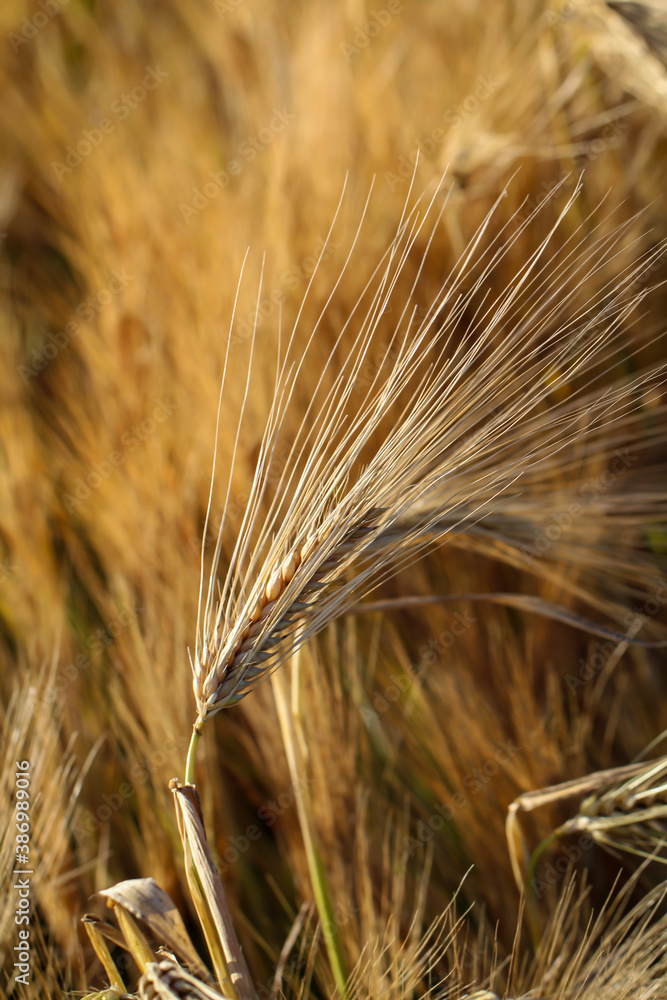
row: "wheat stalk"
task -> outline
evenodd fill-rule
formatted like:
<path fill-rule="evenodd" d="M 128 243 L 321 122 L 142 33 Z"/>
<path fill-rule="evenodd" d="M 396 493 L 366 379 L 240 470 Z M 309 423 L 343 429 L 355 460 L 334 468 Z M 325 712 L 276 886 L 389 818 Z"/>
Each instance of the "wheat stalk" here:
<path fill-rule="evenodd" d="M 609 385 L 607 367 L 636 350 L 627 343 L 627 330 L 644 292 L 640 282 L 663 248 L 654 250 L 588 298 L 586 280 L 623 249 L 630 223 L 587 236 L 582 222 L 554 254 L 551 245 L 580 188 L 576 189 L 536 251 L 510 283 L 488 302 L 495 268 L 533 215 L 511 233 L 507 224 L 485 250 L 480 248 L 495 213 L 492 209 L 421 322 L 416 317 L 415 288 L 442 212 L 439 188 L 424 209 L 422 197 L 411 211 L 405 210 L 395 239 L 366 289 L 370 299 L 337 375 L 326 390 L 322 374 L 265 516 L 261 514 L 273 459 L 294 387 L 307 353 L 293 360 L 296 325 L 277 371 L 274 397 L 243 522 L 223 583 L 215 595 L 222 548 L 223 518 L 205 593 L 203 552 L 196 650 L 192 665 L 197 710 L 195 741 L 206 719 L 241 698 L 296 648 L 379 583 L 441 540 L 467 536 L 488 515 L 497 516 L 500 502 L 520 504 L 522 482 L 532 485 L 567 472 L 571 446 L 578 441 L 580 453 L 607 451 L 609 442 L 631 437 L 644 391 L 661 383 L 663 370 L 644 371 Z M 397 284 L 407 259 L 435 213 L 417 274 L 383 345 L 383 361 L 351 417 L 353 390 L 370 347 L 387 330 L 386 315 L 398 298 Z M 581 306 L 565 310 L 565 297 L 584 296 Z M 565 403 L 552 402 L 558 388 L 570 394 Z M 252 378 L 253 335 L 245 396 Z M 518 523 L 531 518 L 524 499 Z M 476 312 L 461 331 L 464 315 L 474 306 Z M 350 336 L 351 317 L 337 340 Z M 211 516 L 212 482 L 204 538 Z M 338 342 L 326 368 L 334 368 Z M 228 344 L 224 378 L 230 369 Z"/>

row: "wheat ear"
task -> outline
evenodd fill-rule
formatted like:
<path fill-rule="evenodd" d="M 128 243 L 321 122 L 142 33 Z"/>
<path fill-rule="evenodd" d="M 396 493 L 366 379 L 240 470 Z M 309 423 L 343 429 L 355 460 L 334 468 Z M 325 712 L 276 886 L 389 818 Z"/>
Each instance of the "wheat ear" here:
<path fill-rule="evenodd" d="M 660 246 L 593 294 L 586 282 L 626 245 L 630 223 L 587 233 L 584 222 L 559 246 L 554 247 L 560 224 L 580 191 L 578 187 L 529 260 L 494 297 L 490 292 L 498 265 L 534 215 L 513 229 L 508 222 L 491 241 L 486 235 L 497 204 L 485 219 L 455 269 L 421 319 L 417 315 L 416 292 L 419 276 L 446 203 L 440 187 L 424 206 L 424 195 L 401 219 L 398 232 L 339 337 L 294 441 L 267 511 L 263 513 L 271 469 L 292 394 L 319 320 L 301 357 L 293 357 L 297 322 L 276 373 L 274 397 L 242 526 L 221 587 L 216 591 L 222 547 L 223 516 L 206 593 L 203 561 L 196 649 L 192 664 L 197 711 L 194 746 L 205 720 L 245 695 L 296 648 L 382 581 L 438 542 L 469 532 L 504 503 L 519 504 L 523 480 L 532 485 L 569 472 L 572 445 L 605 451 L 605 434 L 625 433 L 635 418 L 645 391 L 662 383 L 663 369 L 645 371 L 609 384 L 608 368 L 637 350 L 627 342 L 627 331 L 636 320 L 646 272 L 663 250 Z M 382 345 L 382 361 L 356 409 L 353 395 L 371 344 Z M 398 282 L 408 257 L 426 236 L 426 244 L 411 290 L 398 292 Z M 246 387 L 250 385 L 255 337 L 253 333 Z M 569 397 L 564 403 L 553 402 L 559 388 Z M 518 519 L 525 523 L 525 503 Z"/>

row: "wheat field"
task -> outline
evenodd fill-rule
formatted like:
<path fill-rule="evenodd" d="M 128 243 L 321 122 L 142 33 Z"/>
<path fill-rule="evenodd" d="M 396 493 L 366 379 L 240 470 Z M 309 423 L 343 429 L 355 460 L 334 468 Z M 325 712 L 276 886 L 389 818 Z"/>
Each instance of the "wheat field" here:
<path fill-rule="evenodd" d="M 627 1000 L 667 997 L 665 701 L 667 554 L 665 459 L 667 8 L 661 3 L 434 0 L 293 0 L 5 0 L 0 10 L 0 352 L 0 624 L 3 822 L 0 843 L 1 997 L 280 997 Z"/>

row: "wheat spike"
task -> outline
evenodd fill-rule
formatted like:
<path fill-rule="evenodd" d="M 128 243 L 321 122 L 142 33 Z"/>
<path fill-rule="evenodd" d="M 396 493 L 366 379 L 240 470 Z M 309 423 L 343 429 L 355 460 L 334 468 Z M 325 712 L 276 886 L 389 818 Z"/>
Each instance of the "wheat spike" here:
<path fill-rule="evenodd" d="M 222 548 L 223 517 L 205 598 L 203 555 L 198 630 L 193 669 L 199 728 L 213 714 L 242 697 L 299 645 L 393 573 L 442 540 L 474 539 L 489 517 L 489 536 L 500 516 L 505 535 L 522 537 L 542 505 L 521 497 L 526 485 L 543 490 L 572 469 L 573 453 L 608 455 L 619 441 L 634 441 L 643 395 L 662 383 L 661 368 L 609 383 L 608 368 L 637 349 L 626 340 L 644 291 L 644 274 L 663 250 L 659 247 L 626 269 L 621 279 L 588 296 L 586 281 L 623 249 L 630 224 L 587 234 L 584 221 L 554 250 L 558 228 L 580 192 L 577 188 L 536 250 L 509 285 L 492 295 L 494 269 L 534 214 L 513 229 L 509 223 L 485 246 L 494 210 L 485 219 L 455 269 L 421 319 L 417 314 L 415 289 L 444 207 L 441 189 L 403 213 L 397 236 L 366 287 L 370 305 L 359 305 L 341 331 L 291 449 L 266 514 L 263 510 L 269 475 L 287 407 L 318 323 L 301 358 L 293 357 L 298 317 L 276 375 L 274 397 L 243 522 L 219 595 L 216 586 Z M 356 409 L 353 397 L 370 346 L 382 343 L 382 361 Z M 397 283 L 416 242 L 426 234 L 426 247 L 409 293 L 399 292 Z M 638 585 L 647 583 L 641 561 L 630 559 L 629 575 Z M 347 341 L 344 357 L 328 390 L 324 384 Z M 590 553 L 594 570 L 609 572 L 609 561 L 596 568 L 594 547 Z M 658 441 L 664 432 L 659 426 L 647 438 Z M 565 402 L 553 402 L 559 388 L 567 394 Z M 648 334 L 634 333 L 638 345 Z"/>

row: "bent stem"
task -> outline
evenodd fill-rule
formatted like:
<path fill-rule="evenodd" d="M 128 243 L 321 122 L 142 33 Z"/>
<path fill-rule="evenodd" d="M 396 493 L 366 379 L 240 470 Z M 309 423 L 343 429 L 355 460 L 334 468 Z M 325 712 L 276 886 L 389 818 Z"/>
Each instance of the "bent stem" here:
<path fill-rule="evenodd" d="M 324 867 L 316 848 L 308 818 L 304 788 L 304 776 L 299 765 L 299 753 L 297 749 L 297 734 L 293 725 L 295 714 L 288 707 L 282 672 L 276 671 L 271 678 L 278 715 L 303 837 L 311 883 L 320 920 L 328 956 L 338 994 L 344 1000 L 347 994 L 344 961 L 333 908 L 329 895 Z M 293 659 L 293 666 L 298 668 L 299 649 Z"/>
<path fill-rule="evenodd" d="M 208 899 L 189 845 L 188 838 L 183 838 L 184 862 L 192 896 L 209 949 L 220 986 L 228 991 L 232 1000 L 239 1000 L 239 995 L 229 967 L 228 956 L 236 957 L 237 961 L 242 958 L 236 937 L 226 905 L 222 884 L 219 885 L 220 900 L 224 903 L 224 917 L 222 932 L 220 926 L 216 928 Z M 187 754 L 185 770 L 185 784 L 195 787 L 194 772 L 197 747 L 202 733 L 199 720 L 194 726 Z"/>
<path fill-rule="evenodd" d="M 560 827 L 542 841 L 534 851 L 531 856 L 528 872 L 528 887 L 532 887 L 534 893 L 534 887 L 536 879 L 537 865 L 541 857 L 550 846 L 561 837 L 561 832 Z"/>

